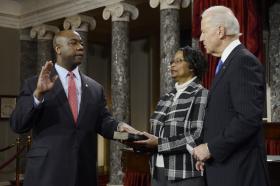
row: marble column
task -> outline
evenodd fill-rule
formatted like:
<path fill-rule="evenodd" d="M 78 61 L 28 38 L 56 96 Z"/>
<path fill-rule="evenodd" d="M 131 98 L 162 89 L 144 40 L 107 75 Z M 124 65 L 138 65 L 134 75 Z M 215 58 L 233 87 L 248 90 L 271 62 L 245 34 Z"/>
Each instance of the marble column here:
<path fill-rule="evenodd" d="M 160 4 L 160 56 L 161 60 L 160 73 L 160 94 L 161 96 L 166 93 L 170 91 L 174 86 L 174 82 L 171 77 L 170 71 L 170 67 L 169 63 L 173 58 L 176 52 L 180 46 L 180 27 L 179 10 L 181 6 L 184 8 L 189 6 L 191 0 L 150 0 L 150 7 L 155 8 Z"/>
<path fill-rule="evenodd" d="M 37 71 L 37 62 L 36 64 L 37 58 L 37 42 L 33 39 L 30 36 L 30 29 L 29 28 L 25 29 L 21 29 L 20 32 L 20 81 L 22 86 L 23 81 L 29 77 L 36 75 Z"/>
<path fill-rule="evenodd" d="M 129 22 L 130 18 L 134 20 L 138 17 L 138 10 L 136 7 L 126 3 L 119 3 L 105 7 L 103 13 L 103 19 L 108 20 L 111 16 L 112 24 L 112 41 L 111 78 L 112 100 L 112 109 L 113 115 L 117 120 L 122 121 L 129 123 L 130 121 L 130 92 L 129 59 Z M 121 165 L 121 149 L 123 146 L 117 142 L 111 141 L 110 146 L 110 183 L 107 185 L 121 185 L 123 175 Z"/>
<path fill-rule="evenodd" d="M 270 72 L 269 81 L 271 93 L 271 116 L 272 122 L 280 122 L 280 69 L 280 18 L 279 20 L 280 14 L 280 3 L 276 3 L 270 8 L 269 13 L 270 37 L 269 38 L 269 70 Z"/>
<path fill-rule="evenodd" d="M 88 33 L 90 30 L 94 30 L 96 26 L 96 22 L 94 18 L 89 16 L 83 15 L 75 15 L 66 18 L 63 24 L 64 29 L 67 30 L 71 29 L 77 31 L 80 35 L 82 39 L 84 48 L 84 57 L 82 63 L 79 67 L 79 68 L 83 73 L 87 74 L 88 60 L 87 53 L 88 55 Z"/>
<path fill-rule="evenodd" d="M 55 34 L 55 33 L 59 32 L 59 29 L 57 27 L 49 25 L 41 24 L 43 25 L 36 26 L 32 28 L 30 34 L 31 38 L 37 38 L 37 72 L 38 74 L 41 70 L 41 68 L 46 62 L 47 61 L 51 60 L 54 61 L 55 59 L 55 55 L 53 47 L 53 38 Z"/>
<path fill-rule="evenodd" d="M 191 44 L 192 48 L 199 50 L 200 50 L 199 42 L 199 38 L 196 38 L 192 37 L 192 42 L 191 40 L 192 43 Z M 194 12 L 193 9 L 193 4 L 192 2 L 191 7 L 192 12 Z"/>

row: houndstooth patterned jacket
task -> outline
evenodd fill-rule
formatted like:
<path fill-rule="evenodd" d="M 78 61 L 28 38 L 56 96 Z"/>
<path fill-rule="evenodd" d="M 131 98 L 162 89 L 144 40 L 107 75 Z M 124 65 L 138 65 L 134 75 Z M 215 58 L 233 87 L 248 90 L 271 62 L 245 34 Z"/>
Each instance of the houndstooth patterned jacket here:
<path fill-rule="evenodd" d="M 202 131 L 208 92 L 199 82 L 197 78 L 188 85 L 188 86 L 173 103 L 173 99 L 176 93 L 176 89 L 175 88 L 169 93 L 163 96 L 159 102 L 150 120 L 151 126 L 151 133 L 159 137 L 158 153 L 163 155 L 165 169 L 165 173 L 169 180 L 178 180 L 193 177 L 202 176 L 202 173 L 195 170 L 195 161 L 187 150 L 187 144 L 194 147 L 202 142 Z M 154 174 L 156 159 L 157 154 L 156 153 L 152 155 L 151 162 L 151 173 Z"/>

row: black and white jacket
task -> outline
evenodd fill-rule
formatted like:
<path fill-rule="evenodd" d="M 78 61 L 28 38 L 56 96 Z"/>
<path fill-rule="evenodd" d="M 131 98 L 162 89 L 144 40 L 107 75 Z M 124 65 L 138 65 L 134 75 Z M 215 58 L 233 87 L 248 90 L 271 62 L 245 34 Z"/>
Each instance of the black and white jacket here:
<path fill-rule="evenodd" d="M 169 180 L 178 180 L 193 177 L 202 176 L 201 172 L 195 170 L 195 161 L 187 150 L 187 144 L 194 147 L 202 142 L 202 130 L 208 91 L 200 84 L 198 79 L 194 79 L 181 94 L 177 100 L 173 101 L 176 92 L 175 88 L 169 93 L 163 96 L 159 102 L 150 120 L 151 124 L 151 133 L 159 137 L 158 152 L 152 155 L 151 160 L 151 174 L 154 175 L 157 153 L 162 154 L 164 159 L 165 173 Z"/>

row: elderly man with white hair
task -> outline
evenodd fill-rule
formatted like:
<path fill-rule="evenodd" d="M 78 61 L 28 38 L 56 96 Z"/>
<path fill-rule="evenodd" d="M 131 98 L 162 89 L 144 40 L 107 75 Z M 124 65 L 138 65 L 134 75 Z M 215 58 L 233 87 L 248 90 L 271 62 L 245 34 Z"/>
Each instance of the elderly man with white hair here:
<path fill-rule="evenodd" d="M 197 159 L 196 167 L 199 171 L 205 169 L 207 184 L 209 186 L 269 186 L 269 182 L 266 164 L 266 157 L 263 133 L 263 129 L 262 116 L 264 108 L 265 92 L 264 69 L 258 59 L 241 44 L 239 40 L 240 32 L 238 21 L 230 9 L 223 6 L 213 6 L 204 11 L 202 15 L 200 40 L 203 44 L 207 53 L 220 58 L 219 62 L 216 68 L 216 74 L 212 86 L 209 91 L 207 108 L 204 123 L 204 143 L 194 148 L 192 152 L 193 156 Z"/>

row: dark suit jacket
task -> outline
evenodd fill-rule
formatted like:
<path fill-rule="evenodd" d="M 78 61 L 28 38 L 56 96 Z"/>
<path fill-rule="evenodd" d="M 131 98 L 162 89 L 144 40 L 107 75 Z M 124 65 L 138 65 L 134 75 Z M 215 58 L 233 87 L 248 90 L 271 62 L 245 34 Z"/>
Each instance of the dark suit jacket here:
<path fill-rule="evenodd" d="M 98 133 L 107 138 L 112 138 L 113 132 L 117 127 L 117 122 L 111 116 L 107 109 L 102 86 L 92 79 L 82 74 L 81 73 L 82 87 L 82 91 L 80 107 L 77 123 L 77 127 L 75 127 L 73 118 L 65 92 L 59 79 L 55 83 L 53 89 L 46 93 L 44 97 L 44 102 L 37 108 L 34 107 L 33 93 L 37 82 L 37 77 L 26 80 L 21 91 L 16 107 L 11 118 L 11 127 L 15 132 L 20 133 L 26 132 L 32 129 L 33 141 L 31 149 L 27 154 L 27 163 L 24 184 L 26 186 L 97 186 L 96 171 L 97 154 L 96 151 L 97 144 L 96 143 L 97 138 L 96 134 Z"/>
<path fill-rule="evenodd" d="M 250 53 L 243 45 L 238 45 L 231 53 L 226 60 L 221 70 L 216 76 L 209 93 L 204 126 L 204 140 L 208 145 L 212 158 L 207 161 L 206 166 L 206 175 L 208 186 L 268 186 L 266 163 L 266 157 L 264 145 L 263 128 L 262 117 L 264 108 L 265 92 L 264 70 L 262 66 L 255 56 Z"/>

